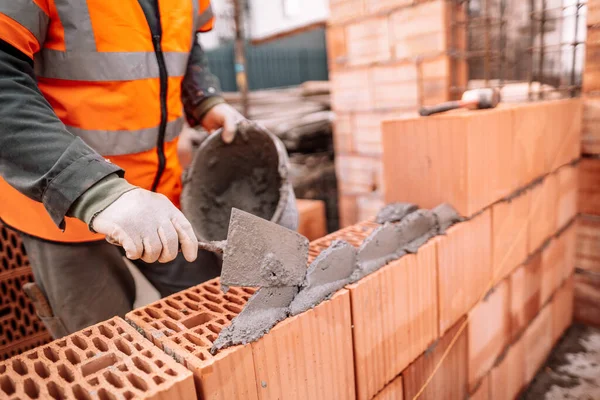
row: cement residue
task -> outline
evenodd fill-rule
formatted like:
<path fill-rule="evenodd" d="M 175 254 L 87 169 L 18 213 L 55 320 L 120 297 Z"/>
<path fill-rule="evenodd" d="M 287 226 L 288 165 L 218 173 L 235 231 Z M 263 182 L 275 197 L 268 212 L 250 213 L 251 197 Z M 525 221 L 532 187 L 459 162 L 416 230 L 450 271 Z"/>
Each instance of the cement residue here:
<path fill-rule="evenodd" d="M 200 238 L 207 240 L 224 240 L 227 236 L 230 212 L 234 207 L 251 213 L 267 220 L 273 217 L 277 209 L 281 194 L 280 190 L 285 179 L 282 174 L 280 157 L 273 139 L 266 133 L 249 123 L 241 123 L 235 139 L 232 144 L 225 144 L 217 133 L 204 141 L 195 155 L 182 196 L 182 205 L 185 213 L 192 223 Z"/>
<path fill-rule="evenodd" d="M 302 284 L 305 277 L 309 243 L 307 239 L 298 233 L 240 210 L 233 209 L 228 235 L 229 239 L 223 255 L 223 265 L 221 275 L 221 284 L 227 286 L 271 287 L 276 286 L 298 286 Z"/>
<path fill-rule="evenodd" d="M 289 312 L 289 306 L 298 291 L 297 287 L 286 287 L 261 288 L 251 297 L 244 308 L 232 321 L 231 325 L 223 329 L 214 343 L 210 353 L 214 354 L 219 350 L 234 345 L 250 343 L 257 340 L 269 332 L 272 327 L 287 317 Z"/>
<path fill-rule="evenodd" d="M 540 371 L 526 391 L 522 394 L 521 399 L 532 400 L 544 399 L 548 400 L 563 399 L 600 399 L 600 330 L 577 324 L 570 328 L 553 351 L 546 364 Z"/>
<path fill-rule="evenodd" d="M 417 210 L 418 206 L 414 204 L 398 202 L 399 203 L 392 203 L 385 206 L 381 209 L 377 215 L 376 220 L 377 223 L 382 224 L 389 222 L 396 222 L 400 221 L 407 215 Z"/>
<path fill-rule="evenodd" d="M 402 236 L 395 224 L 387 223 L 373 231 L 364 241 L 357 252 L 357 260 L 358 268 L 352 276 L 352 280 L 355 281 L 377 270 L 393 260 L 397 259 L 404 255 Z"/>
<path fill-rule="evenodd" d="M 464 220 L 453 207 L 449 204 L 443 203 L 434 208 L 432 211 L 436 219 L 438 227 L 438 234 L 444 234 L 449 227 L 456 223 L 460 222 Z"/>
<path fill-rule="evenodd" d="M 290 308 L 291 315 L 296 315 L 312 308 L 328 298 L 335 292 L 345 286 L 349 281 L 350 276 L 355 268 L 356 260 L 356 249 L 347 242 L 336 240 L 312 262 L 307 271 L 306 279 L 299 292 L 291 303 Z"/>

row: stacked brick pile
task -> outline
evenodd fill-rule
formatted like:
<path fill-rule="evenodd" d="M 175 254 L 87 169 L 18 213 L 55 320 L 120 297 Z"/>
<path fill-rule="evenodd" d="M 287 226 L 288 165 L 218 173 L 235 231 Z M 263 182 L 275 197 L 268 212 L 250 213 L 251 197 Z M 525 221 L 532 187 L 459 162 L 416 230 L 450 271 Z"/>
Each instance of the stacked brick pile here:
<path fill-rule="evenodd" d="M 50 337 L 43 324 L 36 315 L 33 305 L 22 290 L 23 285 L 33 280 L 32 272 L 20 238 L 16 233 L 0 223 L 0 361 L 32 348 L 48 342 Z"/>
<path fill-rule="evenodd" d="M 588 0 L 586 58 L 583 76 L 583 98 L 584 102 L 582 132 L 582 160 L 580 168 L 579 209 L 580 215 L 578 225 L 577 270 L 575 282 L 575 319 L 585 323 L 600 326 L 600 0 Z"/>
<path fill-rule="evenodd" d="M 490 190 L 498 193 L 497 187 L 480 180 L 482 187 L 467 194 L 461 206 L 481 204 L 482 208 L 469 219 L 448 229 L 445 235 L 432 238 L 414 254 L 407 254 L 338 292 L 309 311 L 287 318 L 256 342 L 229 348 L 212 355 L 210 350 L 221 330 L 235 318 L 255 291 L 250 288 L 232 288 L 224 295 L 217 278 L 128 313 L 126 318 L 135 331 L 116 318 L 0 364 L 0 395 L 22 398 L 101 398 L 151 398 L 188 399 L 191 376 L 199 399 L 411 399 L 420 394 L 422 399 L 473 397 L 495 399 L 512 398 L 530 381 L 554 344 L 571 322 L 575 244 L 574 218 L 576 214 L 577 168 L 570 156 L 563 155 L 564 164 L 548 162 L 580 140 L 578 135 L 560 135 L 562 146 L 556 146 L 557 135 L 547 130 L 556 122 L 544 126 L 545 132 L 527 129 L 520 131 L 521 141 L 541 138 L 533 150 L 520 152 L 522 168 L 511 172 L 493 167 L 493 158 L 482 174 L 497 182 L 510 175 L 516 182 L 507 195 L 486 205 Z M 448 153 L 456 165 L 445 173 L 451 178 L 465 173 L 459 166 L 467 162 L 464 155 L 487 149 L 492 142 L 469 134 L 471 124 L 484 124 L 486 115 L 495 118 L 495 111 L 388 123 L 384 128 L 384 142 L 399 134 L 415 141 L 431 129 L 441 135 L 465 135 L 467 153 L 437 152 L 418 145 L 410 158 L 427 151 L 434 166 Z M 380 225 L 368 220 L 311 242 L 311 260 L 335 240 L 342 239 L 358 248 Z M 565 117 L 578 126 L 579 102 L 561 102 Z M 535 105 L 538 118 L 554 118 L 556 102 Z M 539 174 L 523 185 L 541 150 L 543 155 Z M 511 109 L 513 113 L 531 112 L 533 105 Z M 482 129 L 480 135 L 492 139 L 494 129 Z M 503 139 L 514 141 L 512 124 Z M 478 157 L 468 162 L 469 168 L 477 168 Z"/>
<path fill-rule="evenodd" d="M 381 120 L 399 114 L 416 112 L 421 105 L 438 103 L 451 98 L 451 86 L 465 86 L 466 73 L 465 64 L 450 56 L 465 48 L 465 24 L 452 24 L 452 21 L 462 21 L 464 16 L 462 7 L 446 0 L 332 0 L 330 4 L 331 14 L 327 30 L 327 40 L 333 109 L 336 114 L 334 137 L 340 208 L 340 226 L 348 226 L 375 214 L 383 204 Z"/>

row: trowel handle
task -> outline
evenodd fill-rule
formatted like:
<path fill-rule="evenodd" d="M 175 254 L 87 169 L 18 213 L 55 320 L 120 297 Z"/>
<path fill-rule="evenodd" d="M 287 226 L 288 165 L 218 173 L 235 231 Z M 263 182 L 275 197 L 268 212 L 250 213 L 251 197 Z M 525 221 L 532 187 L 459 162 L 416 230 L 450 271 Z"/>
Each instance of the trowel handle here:
<path fill-rule="evenodd" d="M 432 106 L 425 106 L 420 109 L 419 114 L 422 116 L 429 116 L 435 114 L 444 112 L 456 109 L 463 107 L 463 103 L 460 101 L 451 101 Z"/>
<path fill-rule="evenodd" d="M 225 240 L 221 241 L 219 241 L 205 242 L 199 241 L 198 244 L 199 248 L 216 254 L 223 254 L 227 241 Z"/>

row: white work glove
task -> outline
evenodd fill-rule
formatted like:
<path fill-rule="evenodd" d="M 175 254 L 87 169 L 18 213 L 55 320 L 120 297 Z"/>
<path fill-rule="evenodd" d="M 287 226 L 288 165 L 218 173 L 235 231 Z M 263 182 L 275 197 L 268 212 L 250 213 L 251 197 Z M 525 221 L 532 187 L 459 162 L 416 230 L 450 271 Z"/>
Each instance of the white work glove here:
<path fill-rule="evenodd" d="M 171 261 L 177 256 L 180 242 L 182 252 L 186 260 L 190 262 L 196 260 L 198 249 L 198 242 L 191 225 L 181 212 L 163 195 L 139 188 L 125 193 L 94 218 L 92 222 L 93 231 L 106 235 L 106 240 L 113 244 L 122 246 L 126 253 L 127 258 L 134 260 L 141 258 L 144 262 L 151 263 L 158 261 L 162 263 Z"/>

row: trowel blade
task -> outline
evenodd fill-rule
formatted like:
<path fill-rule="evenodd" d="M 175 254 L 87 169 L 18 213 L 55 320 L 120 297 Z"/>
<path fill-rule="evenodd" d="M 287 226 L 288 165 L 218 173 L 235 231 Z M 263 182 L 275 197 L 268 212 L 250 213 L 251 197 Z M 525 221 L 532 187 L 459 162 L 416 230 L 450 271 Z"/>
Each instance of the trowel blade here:
<path fill-rule="evenodd" d="M 291 230 L 241 210 L 233 208 L 231 213 L 226 246 L 223 256 L 223 264 L 221 276 L 221 284 L 227 286 L 270 287 L 300 285 L 304 279 L 307 267 L 308 251 L 309 242 L 307 238 Z"/>

